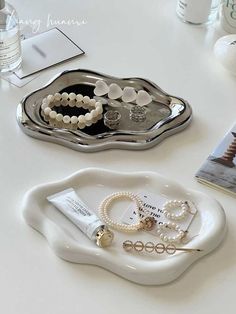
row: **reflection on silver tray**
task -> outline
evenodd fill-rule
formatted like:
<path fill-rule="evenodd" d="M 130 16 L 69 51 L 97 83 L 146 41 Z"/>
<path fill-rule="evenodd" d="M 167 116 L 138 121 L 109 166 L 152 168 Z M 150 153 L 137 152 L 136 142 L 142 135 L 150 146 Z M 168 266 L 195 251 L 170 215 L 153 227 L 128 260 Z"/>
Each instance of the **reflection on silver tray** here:
<path fill-rule="evenodd" d="M 25 133 L 33 137 L 60 144 L 79 151 L 90 152 L 113 148 L 130 149 L 147 149 L 159 143 L 162 139 L 183 129 L 187 126 L 191 119 L 192 111 L 188 103 L 184 99 L 169 95 L 163 91 L 155 84 L 149 80 L 137 78 L 129 78 L 121 79 L 88 70 L 83 70 L 78 69 L 63 72 L 58 75 L 44 87 L 33 92 L 25 97 L 20 103 L 17 110 L 17 119 L 20 126 Z M 152 97 L 153 101 L 146 106 L 146 120 L 137 122 L 130 119 L 130 110 L 136 104 L 132 103 L 125 103 L 121 101 L 108 99 L 106 96 L 100 97 L 94 97 L 103 103 L 104 111 L 111 110 L 116 110 L 121 114 L 122 118 L 117 129 L 112 130 L 105 126 L 102 119 L 92 125 L 81 130 L 64 128 L 62 126 L 54 125 L 44 119 L 41 113 L 41 105 L 43 98 L 49 94 L 53 94 L 57 92 L 69 92 L 79 93 L 93 97 L 93 92 L 95 84 L 97 80 L 104 80 L 107 84 L 116 83 L 122 88 L 129 86 L 135 88 L 136 91 L 141 90 L 147 91 Z M 67 112 L 65 114 L 74 115 L 74 112 Z M 62 110 L 75 110 L 74 108 L 66 109 Z"/>

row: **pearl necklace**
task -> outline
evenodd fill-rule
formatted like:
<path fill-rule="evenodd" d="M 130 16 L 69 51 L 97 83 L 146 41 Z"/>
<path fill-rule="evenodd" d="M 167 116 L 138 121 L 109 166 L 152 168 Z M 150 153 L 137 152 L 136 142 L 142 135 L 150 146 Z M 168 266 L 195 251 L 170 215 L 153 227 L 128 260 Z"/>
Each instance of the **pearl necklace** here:
<path fill-rule="evenodd" d="M 41 108 L 45 116 L 48 116 L 49 118 L 58 122 L 63 122 L 68 125 L 68 124 L 77 125 L 78 128 L 82 129 L 86 126 L 89 126 L 97 122 L 97 118 L 103 113 L 103 108 L 101 102 L 94 99 L 90 99 L 90 97 L 79 94 L 71 93 L 69 94 L 65 92 L 61 94 L 56 92 L 54 95 L 49 95 L 43 99 L 42 103 Z M 56 111 L 51 109 L 55 106 L 61 106 L 59 105 L 65 106 L 69 105 L 71 107 L 82 107 L 85 109 L 89 109 L 89 112 L 84 115 L 74 116 L 71 117 L 68 115 L 63 116 L 61 113 L 57 113 Z"/>
<path fill-rule="evenodd" d="M 126 232 L 130 232 L 137 231 L 141 229 L 149 231 L 153 229 L 153 228 L 156 223 L 155 219 L 152 217 L 147 217 L 147 216 L 142 219 L 139 218 L 139 212 L 141 209 L 144 213 L 145 211 L 142 201 L 141 200 L 138 196 L 130 192 L 117 192 L 110 195 L 104 199 L 101 203 L 99 207 L 99 213 L 102 220 L 109 226 L 116 230 Z M 139 222 L 134 224 L 129 225 L 116 222 L 115 222 L 109 217 L 108 212 L 110 208 L 111 203 L 119 199 L 129 199 L 134 202 L 135 202 L 135 211 L 139 220 Z"/>

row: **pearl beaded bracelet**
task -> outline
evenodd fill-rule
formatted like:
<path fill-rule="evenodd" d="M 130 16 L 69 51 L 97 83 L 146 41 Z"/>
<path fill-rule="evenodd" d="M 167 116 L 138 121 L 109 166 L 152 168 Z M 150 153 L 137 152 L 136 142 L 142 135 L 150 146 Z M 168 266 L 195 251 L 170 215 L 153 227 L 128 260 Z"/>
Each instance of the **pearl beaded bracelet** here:
<path fill-rule="evenodd" d="M 98 117 L 103 113 L 103 108 L 101 102 L 94 99 L 90 99 L 90 97 L 79 94 L 71 93 L 69 94 L 65 92 L 61 94 L 56 92 L 54 95 L 49 95 L 43 99 L 42 103 L 41 108 L 44 114 L 49 117 L 49 118 L 58 122 L 63 122 L 66 124 L 70 124 L 76 125 L 77 123 L 78 128 L 82 129 L 86 126 L 89 126 L 96 122 Z M 60 106 L 60 105 L 64 106 L 77 107 L 82 107 L 85 109 L 89 109 L 89 112 L 84 115 L 74 116 L 71 117 L 68 115 L 63 116 L 61 113 L 57 113 L 56 111 L 51 109 L 55 106 Z"/>
<path fill-rule="evenodd" d="M 142 208 L 143 213 L 144 211 L 143 204 L 140 198 L 136 195 L 130 192 L 118 192 L 110 195 L 103 200 L 99 207 L 99 213 L 101 218 L 106 224 L 114 229 L 119 230 L 117 231 L 130 232 L 137 231 L 141 229 L 149 231 L 153 229 L 154 225 L 156 224 L 156 220 L 152 217 L 147 217 L 147 216 L 142 219 L 139 218 L 140 217 L 139 213 Z M 110 210 L 110 206 L 114 201 L 119 199 L 128 199 L 134 202 L 135 202 L 136 206 L 135 211 L 139 219 L 139 222 L 129 225 L 116 222 L 115 222 L 109 217 L 108 212 Z"/>

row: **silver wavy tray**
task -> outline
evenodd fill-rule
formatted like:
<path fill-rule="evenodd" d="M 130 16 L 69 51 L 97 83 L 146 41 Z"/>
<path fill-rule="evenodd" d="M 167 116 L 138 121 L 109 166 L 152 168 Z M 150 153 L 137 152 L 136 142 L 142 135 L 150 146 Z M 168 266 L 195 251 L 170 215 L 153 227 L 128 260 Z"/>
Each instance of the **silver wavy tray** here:
<path fill-rule="evenodd" d="M 114 148 L 129 149 L 133 149 L 137 150 L 150 148 L 155 145 L 168 136 L 184 129 L 190 123 L 192 112 L 191 108 L 187 102 L 181 98 L 169 95 L 163 91 L 155 84 L 149 80 L 138 78 L 127 78 L 123 79 L 114 77 L 88 70 L 78 69 L 63 72 L 58 75 L 42 88 L 35 91 L 27 95 L 20 103 L 17 109 L 17 120 L 20 126 L 25 133 L 35 138 L 60 144 L 79 151 L 90 152 Z M 105 97 L 100 98 L 104 105 L 105 111 L 112 106 L 122 114 L 122 120 L 117 130 L 110 130 L 104 124 L 102 119 L 95 124 L 82 130 L 70 130 L 53 126 L 43 119 L 40 108 L 43 98 L 49 94 L 53 94 L 57 92 L 72 92 L 79 93 L 93 97 L 93 93 L 95 82 L 100 79 L 104 80 L 107 84 L 116 83 L 122 88 L 129 86 L 133 87 L 137 90 L 145 90 L 152 95 L 153 101 L 147 107 L 147 119 L 143 122 L 135 122 L 129 119 L 129 112 L 131 104 L 124 103 L 116 100 L 109 100 Z M 68 107 L 64 107 L 64 114 L 71 114 L 66 111 Z"/>

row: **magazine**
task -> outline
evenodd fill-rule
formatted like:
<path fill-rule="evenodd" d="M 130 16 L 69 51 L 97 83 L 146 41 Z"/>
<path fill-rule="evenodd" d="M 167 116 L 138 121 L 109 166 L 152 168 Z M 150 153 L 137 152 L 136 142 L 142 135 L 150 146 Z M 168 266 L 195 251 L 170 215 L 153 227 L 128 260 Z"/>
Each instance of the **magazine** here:
<path fill-rule="evenodd" d="M 212 153 L 207 159 L 195 175 L 198 181 L 202 183 L 225 191 L 231 193 L 236 197 L 236 124 L 229 132 L 228 132 L 220 143 Z"/>

